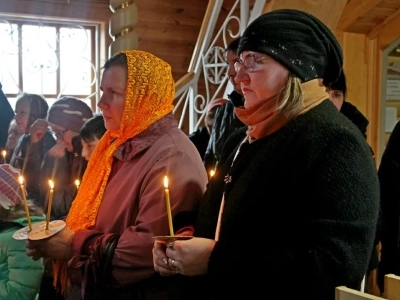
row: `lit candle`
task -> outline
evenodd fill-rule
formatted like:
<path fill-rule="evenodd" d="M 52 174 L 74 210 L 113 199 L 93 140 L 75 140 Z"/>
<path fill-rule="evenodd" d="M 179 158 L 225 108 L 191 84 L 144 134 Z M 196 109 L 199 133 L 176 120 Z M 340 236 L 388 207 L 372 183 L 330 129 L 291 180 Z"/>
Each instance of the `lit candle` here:
<path fill-rule="evenodd" d="M 2 150 L 3 162 L 3 164 L 6 164 L 6 159 L 7 151 L 6 150 Z"/>
<path fill-rule="evenodd" d="M 213 175 L 214 177 L 215 171 L 215 170 L 211 170 L 210 173 L 210 179 Z"/>
<path fill-rule="evenodd" d="M 49 226 L 51 211 L 53 198 L 54 188 L 54 184 L 52 180 L 49 180 L 50 191 L 49 192 L 48 205 L 46 219 L 46 230 L 50 229 L 49 228 Z"/>
<path fill-rule="evenodd" d="M 19 176 L 20 187 L 22 192 L 24 203 L 25 211 L 28 223 L 29 229 L 30 232 L 32 230 L 32 226 L 29 212 L 28 203 L 26 197 L 26 193 L 24 185 L 24 180 L 22 176 Z"/>
<path fill-rule="evenodd" d="M 76 178 L 75 183 L 77 190 L 78 190 L 80 185 L 80 181 L 77 179 Z"/>
<path fill-rule="evenodd" d="M 169 191 L 168 184 L 168 177 L 166 176 L 165 175 L 164 180 L 165 194 L 166 206 L 167 210 L 168 220 L 170 235 L 173 236 L 174 236 L 173 224 L 172 223 L 172 217 L 171 208 Z"/>

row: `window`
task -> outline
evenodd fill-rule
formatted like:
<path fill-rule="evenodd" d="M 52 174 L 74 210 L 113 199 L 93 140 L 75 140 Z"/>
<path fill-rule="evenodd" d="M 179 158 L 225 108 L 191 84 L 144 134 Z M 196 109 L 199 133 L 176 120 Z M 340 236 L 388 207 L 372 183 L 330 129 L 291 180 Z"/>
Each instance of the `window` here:
<path fill-rule="evenodd" d="M 96 62 L 96 49 L 99 49 L 96 36 L 98 34 L 96 25 L 65 23 L 59 23 L 30 20 L 8 20 L 0 18 L 0 75 L 0 80 L 4 91 L 14 109 L 17 95 L 21 92 L 34 93 L 43 95 L 49 103 L 49 107 L 58 97 L 65 95 L 73 96 L 82 99 L 95 110 L 96 97 L 99 93 L 97 76 L 99 67 Z"/>

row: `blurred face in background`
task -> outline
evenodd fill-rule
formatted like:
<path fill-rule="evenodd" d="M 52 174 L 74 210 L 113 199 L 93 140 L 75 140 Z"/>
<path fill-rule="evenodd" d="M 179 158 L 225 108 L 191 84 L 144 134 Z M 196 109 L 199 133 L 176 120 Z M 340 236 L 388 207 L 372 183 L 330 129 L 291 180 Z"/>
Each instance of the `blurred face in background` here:
<path fill-rule="evenodd" d="M 19 130 L 16 122 L 14 118 L 10 123 L 9 129 L 8 132 L 8 136 L 6 144 L 6 149 L 10 150 L 15 149 L 17 143 L 19 139 L 23 134 L 24 133 L 19 131 Z"/>
<path fill-rule="evenodd" d="M 87 141 L 81 138 L 82 150 L 82 157 L 84 157 L 87 162 L 90 158 L 95 148 L 99 142 L 99 139 L 96 137 L 94 135 L 91 141 Z"/>
<path fill-rule="evenodd" d="M 235 78 L 236 74 L 234 66 L 235 62 L 239 61 L 239 58 L 236 53 L 230 50 L 227 50 L 225 53 L 225 60 L 228 66 L 227 73 L 229 80 L 232 84 L 235 91 L 240 93 L 241 95 L 242 93 L 240 83 L 236 83 Z"/>
<path fill-rule="evenodd" d="M 27 125 L 29 120 L 30 110 L 30 103 L 29 99 L 25 98 L 22 98 L 17 101 L 15 113 L 16 113 L 15 118 L 18 128 L 19 131 L 25 133 L 28 131 Z"/>
<path fill-rule="evenodd" d="M 72 138 L 80 134 L 72 131 L 70 130 L 62 127 L 56 124 L 49 122 L 49 126 L 50 126 L 55 138 L 56 138 L 56 143 L 61 146 L 62 146 L 69 152 L 73 152 Z"/>
<path fill-rule="evenodd" d="M 212 127 L 216 112 L 218 106 L 217 106 L 213 108 L 212 109 L 207 111 L 205 118 L 205 125 L 207 129 L 209 134 L 211 134 L 212 130 Z"/>
<path fill-rule="evenodd" d="M 329 95 L 329 98 L 331 101 L 335 106 L 338 110 L 340 110 L 344 101 L 344 95 L 342 91 L 338 90 L 332 90 L 328 88 L 327 87 L 326 91 Z"/>

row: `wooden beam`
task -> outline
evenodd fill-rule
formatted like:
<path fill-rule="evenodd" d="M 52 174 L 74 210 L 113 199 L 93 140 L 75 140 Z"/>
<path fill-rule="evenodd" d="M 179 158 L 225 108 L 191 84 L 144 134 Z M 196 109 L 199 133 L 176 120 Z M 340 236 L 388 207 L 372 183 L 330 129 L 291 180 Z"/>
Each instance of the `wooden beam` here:
<path fill-rule="evenodd" d="M 372 9 L 382 2 L 384 0 L 352 0 L 347 3 L 344 9 L 340 19 L 338 23 L 338 29 L 343 31 L 347 31 L 358 19 L 362 17 L 366 14 Z"/>
<path fill-rule="evenodd" d="M 382 22 L 378 25 L 374 27 L 374 29 L 369 33 L 368 34 L 368 38 L 370 38 L 371 39 L 376 37 L 381 31 L 381 30 L 391 22 L 396 19 L 400 16 L 400 9 L 397 10 L 397 11 L 389 16 Z"/>

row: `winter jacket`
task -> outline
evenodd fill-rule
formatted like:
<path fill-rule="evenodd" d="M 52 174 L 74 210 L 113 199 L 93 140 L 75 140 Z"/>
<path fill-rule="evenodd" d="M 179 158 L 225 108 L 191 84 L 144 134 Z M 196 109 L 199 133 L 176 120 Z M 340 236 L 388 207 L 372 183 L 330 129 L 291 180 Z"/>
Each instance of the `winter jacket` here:
<path fill-rule="evenodd" d="M 216 243 L 209 260 L 207 275 L 188 279 L 193 285 L 187 285 L 194 299 L 257 299 L 261 294 L 273 299 L 297 299 L 300 290 L 307 290 L 307 300 L 334 300 L 336 286 L 342 285 L 359 290 L 363 277 L 366 273 L 375 235 L 379 200 L 379 185 L 375 165 L 365 139 L 349 120 L 339 113 L 330 101 L 326 100 L 309 111 L 294 118 L 276 132 L 251 143 L 244 143 L 232 166 L 232 161 L 239 144 L 244 139 L 246 128 L 241 129 L 228 140 L 215 175 L 211 179 L 204 197 L 194 232 L 195 236 L 214 239 L 223 191 L 225 199 L 219 239 Z M 267 281 L 261 273 L 269 273 Z M 285 280 L 290 275 L 291 281 Z"/>
<path fill-rule="evenodd" d="M 9 300 L 34 300 L 39 290 L 43 272 L 43 265 L 42 260 L 35 261 L 26 255 L 25 240 L 17 240 L 12 237 L 14 232 L 28 225 L 27 218 L 16 219 L 14 222 L 0 222 L 0 299 Z M 45 220 L 44 216 L 42 217 L 31 216 L 32 224 Z"/>
<path fill-rule="evenodd" d="M 231 134 L 240 128 L 245 126 L 237 117 L 234 111 L 234 108 L 243 105 L 243 96 L 234 91 L 228 95 L 229 101 L 224 104 L 217 109 L 214 120 L 211 133 L 206 151 L 204 157 L 204 164 L 207 171 L 214 169 L 216 165 L 220 158 L 221 152 L 223 148 L 225 143 Z"/>
<path fill-rule="evenodd" d="M 382 293 L 384 290 L 384 276 L 387 274 L 393 274 L 400 275 L 400 189 L 399 185 L 400 181 L 400 122 L 398 122 L 394 128 L 390 136 L 382 156 L 378 172 L 380 182 L 381 200 L 382 224 L 382 229 L 380 234 L 381 248 L 381 256 L 378 269 L 378 284 Z"/>
<path fill-rule="evenodd" d="M 208 127 L 202 126 L 188 136 L 189 138 L 193 143 L 197 149 L 202 159 L 204 158 L 205 152 L 209 141 L 210 135 L 207 129 L 207 128 Z"/>
<path fill-rule="evenodd" d="M 14 111 L 9 102 L 3 91 L 2 90 L 2 86 L 0 82 L 0 149 L 4 149 L 7 141 L 9 125 L 14 116 Z"/>
<path fill-rule="evenodd" d="M 177 123 L 172 114 L 168 114 L 141 133 L 120 146 L 113 155 L 114 160 L 110 175 L 97 216 L 96 223 L 93 228 L 77 231 L 71 245 L 72 258 L 69 262 L 69 273 L 72 284 L 66 294 L 66 299 L 80 299 L 82 282 L 88 281 L 85 291 L 90 291 L 94 281 L 94 274 L 101 277 L 99 269 L 105 245 L 108 239 L 115 234 L 120 236 L 112 261 L 112 274 L 109 282 L 112 289 L 106 292 L 105 299 L 175 299 L 172 295 L 181 291 L 180 277 L 163 278 L 154 271 L 152 253 L 155 236 L 169 235 L 167 214 L 163 182 L 164 176 L 168 175 L 172 214 L 174 215 L 181 211 L 195 211 L 198 207 L 198 203 L 205 190 L 207 182 L 207 175 L 197 149 L 184 133 L 177 127 Z"/>

